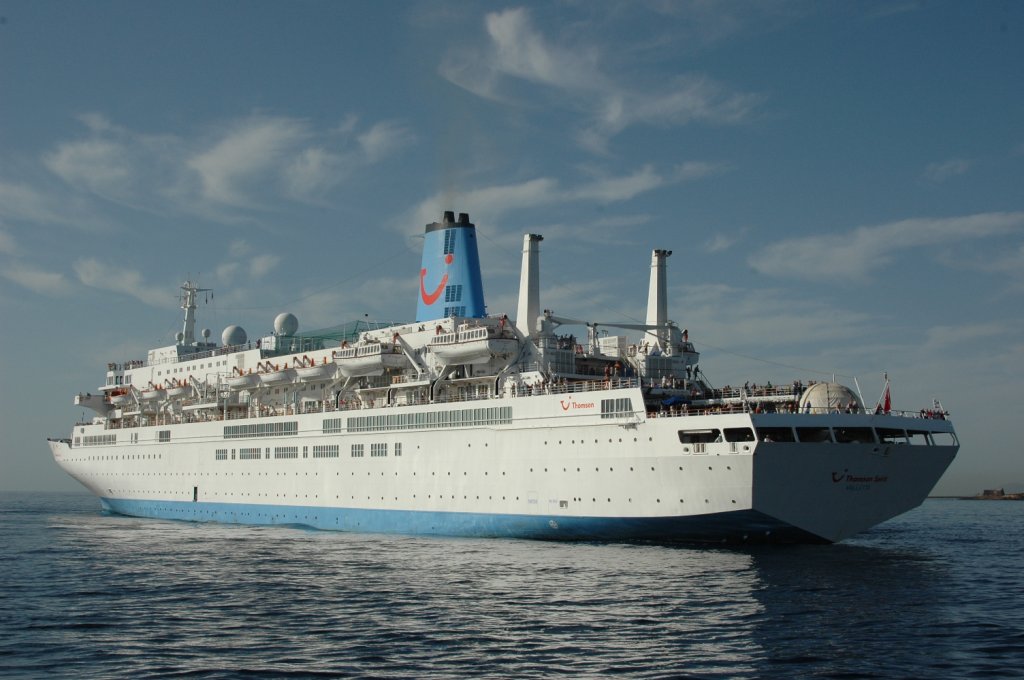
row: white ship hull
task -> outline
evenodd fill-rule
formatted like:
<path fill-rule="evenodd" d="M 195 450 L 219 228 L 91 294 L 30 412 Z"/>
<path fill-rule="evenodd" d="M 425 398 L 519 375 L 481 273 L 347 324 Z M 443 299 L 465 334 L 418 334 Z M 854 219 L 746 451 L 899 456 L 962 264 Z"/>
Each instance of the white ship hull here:
<path fill-rule="evenodd" d="M 884 448 L 876 444 L 733 442 L 709 443 L 698 453 L 680 443 L 679 429 L 737 428 L 800 423 L 827 424 L 831 416 L 742 414 L 656 418 L 604 419 L 594 412 L 565 414 L 564 405 L 594 404 L 560 394 L 511 399 L 516 415 L 509 424 L 443 429 L 400 429 L 392 431 L 324 433 L 324 420 L 388 413 L 392 408 L 271 418 L 298 422 L 297 436 L 224 439 L 224 421 L 188 425 L 187 441 L 178 443 L 173 425 L 168 442 L 157 442 L 159 428 L 143 428 L 138 444 L 70 447 L 67 442 L 50 442 L 56 459 L 65 470 L 101 498 L 106 510 L 143 517 L 256 524 L 296 524 L 335 530 L 558 539 L 776 542 L 841 540 L 920 504 L 956 455 L 956 445 L 901 445 Z M 861 426 L 950 429 L 944 421 L 865 415 L 856 418 Z M 639 390 L 614 390 L 593 396 L 641 398 Z M 318 447 L 338 445 L 338 458 L 313 457 Z M 296 447 L 296 458 L 274 458 L 287 447 Z M 372 445 L 387 445 L 387 455 L 371 457 Z M 351 457 L 352 444 L 363 445 L 363 457 Z M 443 404 L 421 407 L 419 411 L 444 410 Z M 226 459 L 217 460 L 216 450 L 230 452 Z M 549 413 L 562 414 L 552 426 Z M 488 408 L 488 401 L 465 405 Z M 251 459 L 238 458 L 244 448 Z"/>
<path fill-rule="evenodd" d="M 49 442 L 56 462 L 97 496 L 110 512 L 146 517 L 256 524 L 294 524 L 349 531 L 586 540 L 785 542 L 841 540 L 922 503 L 957 453 L 958 440 L 938 401 L 918 414 L 891 411 L 888 383 L 872 416 L 858 393 L 835 382 L 714 388 L 702 370 L 688 331 L 668 320 L 665 261 L 672 251 L 652 250 L 647 323 L 588 322 L 541 311 L 538 286 L 539 234 L 525 234 L 518 319 L 486 314 L 475 232 L 467 214 L 444 213 L 443 221 L 426 224 L 415 321 L 375 325 L 363 320 L 301 337 L 295 316 L 284 312 L 274 319 L 274 333 L 250 344 L 241 326 L 227 326 L 219 345 L 195 339 L 195 312 L 202 289 L 189 280 L 181 286 L 184 323 L 174 345 L 150 349 L 146 359 L 109 364 L 100 395 L 78 393 L 74 402 L 95 412 L 92 420 L 75 425 L 69 438 Z M 113 397 L 138 393 L 138 410 L 110 408 Z M 608 327 L 642 332 L 640 341 L 605 334 Z M 585 327 L 587 340 L 556 332 L 559 326 Z"/>

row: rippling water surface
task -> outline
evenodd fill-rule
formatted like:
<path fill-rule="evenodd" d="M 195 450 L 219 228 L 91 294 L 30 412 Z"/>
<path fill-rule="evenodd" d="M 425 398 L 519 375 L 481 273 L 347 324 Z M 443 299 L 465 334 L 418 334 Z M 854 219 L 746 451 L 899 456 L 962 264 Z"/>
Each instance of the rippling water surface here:
<path fill-rule="evenodd" d="M 910 513 L 840 545 L 727 549 L 608 544 L 565 544 L 487 539 L 455 539 L 343 534 L 282 527 L 244 527 L 147 520 L 101 515 L 96 499 L 85 495 L 0 494 L 0 677 L 459 677 L 627 676 L 632 677 L 962 677 L 1018 674 L 1024 659 L 1024 602 L 1020 566 L 1024 557 L 1024 503 L 932 500 Z"/>

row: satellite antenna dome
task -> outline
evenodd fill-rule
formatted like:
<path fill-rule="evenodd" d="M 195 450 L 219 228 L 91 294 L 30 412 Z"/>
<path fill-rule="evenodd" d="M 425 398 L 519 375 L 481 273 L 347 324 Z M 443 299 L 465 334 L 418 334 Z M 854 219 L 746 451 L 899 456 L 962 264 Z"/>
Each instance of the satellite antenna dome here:
<path fill-rule="evenodd" d="M 184 334 L 182 331 L 178 331 L 175 335 L 176 342 L 181 343 L 184 339 Z"/>
<path fill-rule="evenodd" d="M 235 325 L 231 325 L 224 329 L 221 336 L 222 344 L 226 346 L 241 345 L 247 342 L 247 335 L 245 331 L 242 327 Z"/>
<path fill-rule="evenodd" d="M 204 328 L 201 332 L 202 337 L 206 340 L 208 340 L 211 334 L 211 330 L 208 328 Z"/>
<path fill-rule="evenodd" d="M 280 314 L 275 318 L 274 325 L 274 330 L 277 335 L 287 337 L 295 335 L 298 329 L 298 321 L 295 315 L 286 312 Z"/>

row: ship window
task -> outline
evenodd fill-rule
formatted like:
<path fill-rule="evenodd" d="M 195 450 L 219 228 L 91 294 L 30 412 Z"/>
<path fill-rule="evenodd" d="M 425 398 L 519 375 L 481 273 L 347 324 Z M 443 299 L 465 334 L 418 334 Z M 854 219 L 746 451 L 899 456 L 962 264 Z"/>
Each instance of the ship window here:
<path fill-rule="evenodd" d="M 445 303 L 454 302 L 460 302 L 462 299 L 463 284 L 453 284 L 447 286 L 445 292 Z"/>
<path fill-rule="evenodd" d="M 907 432 L 911 445 L 931 445 L 930 433 L 928 431 L 918 430 L 908 430 Z"/>
<path fill-rule="evenodd" d="M 902 429 L 884 428 L 876 428 L 876 432 L 881 443 L 886 444 L 907 444 L 907 438 L 905 433 Z"/>
<path fill-rule="evenodd" d="M 455 237 L 455 229 L 447 229 L 444 233 L 444 254 L 454 253 Z"/>
<path fill-rule="evenodd" d="M 831 442 L 832 438 L 829 428 L 825 427 L 798 427 L 796 430 L 800 442 L 812 443 Z"/>
<path fill-rule="evenodd" d="M 868 427 L 838 427 L 834 429 L 836 441 L 842 443 L 876 443 L 872 429 Z"/>
<path fill-rule="evenodd" d="M 729 442 L 749 442 L 755 440 L 753 431 L 749 428 L 743 427 L 745 428 L 724 428 L 725 441 Z"/>
<path fill-rule="evenodd" d="M 274 452 L 274 459 L 298 459 L 298 446 L 287 446 L 285 447 L 275 447 Z"/>
<path fill-rule="evenodd" d="M 629 417 L 633 414 L 633 408 L 630 398 L 618 398 L 614 399 L 601 399 L 601 418 L 607 418 Z"/>
<path fill-rule="evenodd" d="M 335 458 L 339 457 L 339 445 L 313 445 L 313 458 Z"/>
<path fill-rule="evenodd" d="M 215 460 L 228 460 L 228 449 L 217 449 L 215 453 Z"/>
<path fill-rule="evenodd" d="M 158 432 L 159 438 L 159 442 L 164 443 L 169 442 L 171 438 L 171 432 L 168 430 L 163 430 Z"/>
<path fill-rule="evenodd" d="M 351 444 L 351 457 L 363 457 L 364 453 L 364 444 Z"/>
<path fill-rule="evenodd" d="M 956 436 L 950 432 L 932 432 L 933 443 L 938 446 L 950 446 L 959 445 Z"/>
<path fill-rule="evenodd" d="M 260 459 L 263 451 L 259 448 L 240 448 L 238 454 L 238 458 L 241 460 L 247 460 Z"/>
<path fill-rule="evenodd" d="M 387 457 L 387 443 L 371 443 L 371 457 Z"/>
<path fill-rule="evenodd" d="M 702 430 L 679 430 L 678 434 L 680 442 L 684 444 L 701 443 L 710 443 L 722 441 L 722 435 L 720 430 L 716 429 L 704 429 Z"/>
<path fill-rule="evenodd" d="M 394 456 L 399 458 L 402 454 L 402 445 L 399 441 L 394 444 Z"/>
<path fill-rule="evenodd" d="M 762 441 L 769 442 L 795 442 L 796 439 L 792 428 L 786 427 L 757 427 L 758 438 Z"/>

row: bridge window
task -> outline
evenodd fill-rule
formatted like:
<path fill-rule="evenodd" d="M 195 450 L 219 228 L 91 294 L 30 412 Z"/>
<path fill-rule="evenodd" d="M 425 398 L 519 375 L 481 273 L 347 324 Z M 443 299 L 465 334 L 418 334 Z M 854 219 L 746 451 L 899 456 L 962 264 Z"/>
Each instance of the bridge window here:
<path fill-rule="evenodd" d="M 796 440 L 793 429 L 788 427 L 757 427 L 758 438 L 762 441 L 767 442 L 795 442 Z"/>
<path fill-rule="evenodd" d="M 902 429 L 884 428 L 876 428 L 876 432 L 878 436 L 879 440 L 882 444 L 908 444 L 906 434 Z"/>
<path fill-rule="evenodd" d="M 825 427 L 798 427 L 796 430 L 800 442 L 810 443 L 833 442 L 829 428 Z"/>
<path fill-rule="evenodd" d="M 838 427 L 834 429 L 836 441 L 842 443 L 876 443 L 872 429 L 868 427 Z"/>
<path fill-rule="evenodd" d="M 751 429 L 743 427 L 745 428 L 724 428 L 725 441 L 729 442 L 749 442 L 755 440 L 753 431 Z"/>
<path fill-rule="evenodd" d="M 908 430 L 907 433 L 911 445 L 932 445 L 931 434 L 930 432 L 922 430 Z"/>
<path fill-rule="evenodd" d="M 678 431 L 678 436 L 681 443 L 685 444 L 706 443 L 710 443 L 723 441 L 721 431 L 717 429 L 703 429 L 701 430 L 682 430 Z"/>

